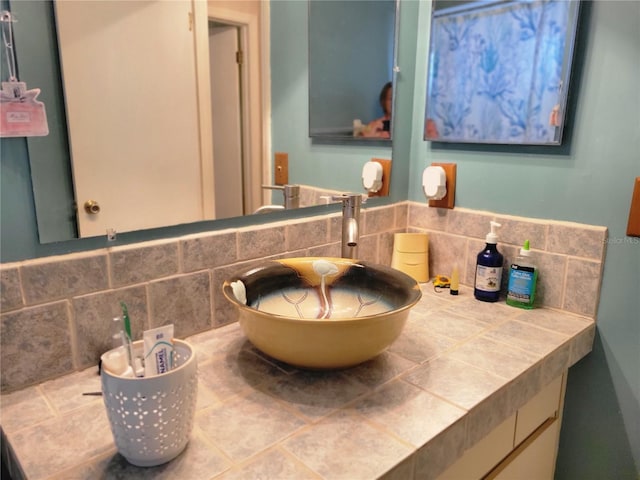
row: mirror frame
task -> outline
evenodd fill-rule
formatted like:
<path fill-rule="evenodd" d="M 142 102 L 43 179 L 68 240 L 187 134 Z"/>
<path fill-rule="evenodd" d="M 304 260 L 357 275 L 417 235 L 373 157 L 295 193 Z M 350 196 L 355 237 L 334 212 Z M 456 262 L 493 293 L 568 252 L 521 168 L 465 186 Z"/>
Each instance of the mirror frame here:
<path fill-rule="evenodd" d="M 505 145 L 532 145 L 561 146 L 566 120 L 566 107 L 575 47 L 581 0 L 568 0 L 555 2 L 506 0 L 433 0 L 430 34 L 424 132 L 424 140 L 433 142 Z M 551 73 L 558 82 L 556 98 L 548 84 L 536 80 L 536 68 L 531 68 L 530 77 L 521 74 L 525 69 L 516 67 L 536 65 L 538 43 L 556 34 L 551 26 L 551 33 L 536 31 L 533 37 L 526 29 L 522 19 L 513 13 L 516 9 L 531 13 L 531 5 L 545 7 L 552 5 L 566 6 L 566 27 L 562 39 L 562 57 L 557 64 L 558 70 Z M 536 42 L 532 58 L 523 61 L 520 57 L 524 49 L 518 49 L 517 62 L 507 63 L 503 71 L 498 69 L 500 54 L 508 52 L 485 42 L 485 37 L 472 31 L 480 15 L 489 21 L 510 12 L 520 29 L 518 40 L 526 41 L 535 38 Z M 497 92 L 465 88 L 464 82 L 453 82 L 445 78 L 450 71 L 440 65 L 444 59 L 450 65 L 462 64 L 467 70 L 461 77 L 485 78 L 488 85 L 498 77 L 504 82 Z M 536 85 L 539 99 L 535 107 L 528 109 L 532 95 L 530 86 Z M 470 48 L 461 42 L 475 42 L 476 50 L 469 54 Z M 490 122 L 490 132 L 480 130 Z M 468 123 L 463 119 L 473 116 L 475 121 Z M 436 26 L 436 21 L 441 21 L 441 32 Z M 437 40 L 448 37 L 446 44 Z M 487 114 L 493 120 L 481 119 Z M 437 8 L 438 4 L 445 4 L 445 8 Z M 557 58 L 550 54 L 543 58 Z M 522 82 L 521 77 L 526 77 L 528 82 Z M 518 97 L 518 92 L 529 92 Z M 479 60 L 474 63 L 474 54 Z M 436 97 L 442 102 L 436 104 Z"/>

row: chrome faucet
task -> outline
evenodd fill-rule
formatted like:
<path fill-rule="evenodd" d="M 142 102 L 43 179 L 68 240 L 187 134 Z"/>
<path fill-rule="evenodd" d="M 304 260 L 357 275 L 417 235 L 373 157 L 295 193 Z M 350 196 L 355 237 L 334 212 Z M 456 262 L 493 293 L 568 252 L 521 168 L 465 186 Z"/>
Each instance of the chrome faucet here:
<path fill-rule="evenodd" d="M 254 213 L 267 213 L 280 210 L 285 210 L 299 208 L 300 200 L 300 185 L 293 185 L 288 184 L 284 185 L 262 185 L 263 189 L 282 190 L 284 197 L 284 205 L 264 205 L 258 208 Z"/>
<path fill-rule="evenodd" d="M 358 245 L 359 241 L 359 225 L 360 207 L 363 202 L 363 198 L 361 194 L 351 193 L 347 193 L 340 195 L 332 196 L 332 201 L 342 201 L 342 241 L 341 256 L 344 258 L 357 258 Z"/>

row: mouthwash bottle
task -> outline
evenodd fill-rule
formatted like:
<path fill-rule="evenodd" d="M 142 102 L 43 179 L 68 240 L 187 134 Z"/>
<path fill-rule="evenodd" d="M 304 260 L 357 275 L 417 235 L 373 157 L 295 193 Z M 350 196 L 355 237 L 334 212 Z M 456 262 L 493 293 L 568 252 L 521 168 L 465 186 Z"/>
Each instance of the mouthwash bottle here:
<path fill-rule="evenodd" d="M 529 240 L 526 240 L 519 254 L 514 261 L 510 268 L 507 297 L 506 302 L 509 305 L 526 309 L 532 309 L 534 304 L 535 294 L 538 272 L 536 265 L 534 263 L 529 249 L 530 245 Z"/>
<path fill-rule="evenodd" d="M 498 301 L 500 292 L 502 276 L 503 262 L 503 256 L 497 249 L 497 243 L 498 237 L 495 229 L 502 225 L 491 220 L 490 225 L 491 230 L 486 236 L 486 244 L 484 249 L 477 256 L 476 270 L 474 286 L 474 295 L 476 299 L 488 302 L 494 302 Z"/>

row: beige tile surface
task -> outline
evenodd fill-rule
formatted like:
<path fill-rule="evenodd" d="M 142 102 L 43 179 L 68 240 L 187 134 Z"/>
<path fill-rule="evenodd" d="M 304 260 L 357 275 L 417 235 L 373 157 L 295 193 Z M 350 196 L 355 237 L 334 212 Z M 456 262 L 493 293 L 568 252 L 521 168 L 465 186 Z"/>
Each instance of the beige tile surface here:
<path fill-rule="evenodd" d="M 357 412 L 369 420 L 392 432 L 398 437 L 416 447 L 421 446 L 445 429 L 453 422 L 465 415 L 466 411 L 402 380 L 396 380 L 387 384 L 374 393 L 357 402 L 353 407 Z"/>
<path fill-rule="evenodd" d="M 178 242 L 172 241 L 166 243 L 153 244 L 138 248 L 126 246 L 113 248 L 109 254 L 112 283 L 114 287 L 136 284 L 179 273 Z"/>
<path fill-rule="evenodd" d="M 180 242 L 182 259 L 183 271 L 190 272 L 207 268 L 214 268 L 223 265 L 235 262 L 238 258 L 237 249 L 237 236 L 235 232 L 224 233 L 201 235 L 186 238 Z"/>
<path fill-rule="evenodd" d="M 596 315 L 599 297 L 601 278 L 601 263 L 589 261 L 579 259 L 569 258 L 567 265 L 567 273 L 564 296 L 562 309 L 575 313 L 592 317 Z"/>
<path fill-rule="evenodd" d="M 288 243 L 287 250 L 295 250 L 307 248 L 319 244 L 327 243 L 329 232 L 328 222 L 325 218 L 320 220 L 307 220 L 289 224 L 286 227 L 286 235 Z"/>
<path fill-rule="evenodd" d="M 446 399 L 458 406 L 465 409 L 470 409 L 482 401 L 496 390 L 502 387 L 507 382 L 503 378 L 465 363 L 446 356 L 442 356 L 429 361 L 407 374 L 403 379 L 431 393 Z"/>
<path fill-rule="evenodd" d="M 491 232 L 490 222 L 494 219 L 494 215 L 490 213 L 473 211 L 459 208 L 447 211 L 447 220 L 446 231 L 450 233 L 481 239 L 485 239 L 487 233 Z M 501 229 L 497 229 L 498 235 L 500 235 Z"/>
<path fill-rule="evenodd" d="M 409 204 L 408 213 L 408 225 L 414 228 L 433 230 L 444 231 L 447 223 L 447 209 L 433 208 L 430 207 L 426 204 L 418 204 L 413 202 Z"/>
<path fill-rule="evenodd" d="M 45 471 L 57 480 L 77 478 L 191 478 L 253 478 L 258 475 L 292 478 L 369 478 L 404 479 L 403 475 L 415 473 L 420 478 L 433 478 L 456 459 L 470 443 L 482 437 L 567 368 L 568 364 L 586 354 L 593 344 L 594 322 L 579 316 L 543 309 L 526 311 L 472 301 L 467 312 L 451 313 L 448 307 L 460 305 L 458 299 L 436 295 L 425 284 L 423 301 L 412 314 L 402 335 L 389 351 L 359 367 L 333 372 L 307 372 L 270 359 L 250 344 L 237 324 L 191 336 L 190 340 L 196 349 L 200 384 L 195 425 L 187 451 L 165 466 L 147 469 L 130 466 L 115 450 L 106 418 L 100 397 L 82 397 L 82 392 L 96 389 L 98 379 L 92 368 L 44 383 L 37 387 L 2 396 L 3 426 L 26 471 L 38 479 Z M 449 325 L 454 333 L 463 318 L 474 321 L 488 329 L 457 340 L 441 335 Z M 74 453 L 53 458 L 54 445 L 67 444 L 67 434 L 75 437 L 66 451 Z M 437 334 L 433 322 L 427 313 L 449 312 L 438 320 Z M 89 446 L 86 441 L 85 423 L 98 440 Z M 495 317 L 492 324 L 473 318 L 486 316 L 492 310 Z M 42 452 L 35 452 L 30 447 L 36 442 L 43 442 Z M 429 309 L 430 302 L 440 302 L 441 309 Z M 12 421 L 6 421 L 5 412 L 11 413 Z"/>
<path fill-rule="evenodd" d="M 330 414 L 344 406 L 349 402 L 368 392 L 369 388 L 350 375 L 348 371 L 343 372 L 319 371 L 305 371 L 301 370 L 279 379 L 275 382 L 265 384 L 263 388 L 270 396 L 286 403 L 303 417 L 312 420 L 317 420 Z"/>
<path fill-rule="evenodd" d="M 168 324 L 174 324 L 176 337 L 182 338 L 205 330 L 211 327 L 212 321 L 212 314 L 210 300 L 210 281 L 208 272 L 199 272 L 150 283 L 148 287 L 148 295 L 150 308 L 151 328 Z"/>
<path fill-rule="evenodd" d="M 1 382 L 3 391 L 12 386 L 19 385 L 28 385 L 44 378 L 49 378 L 72 372 L 73 367 L 71 338 L 69 328 L 70 317 L 68 301 L 61 301 L 2 314 L 0 318 L 0 362 L 2 366 Z"/>
<path fill-rule="evenodd" d="M 104 253 L 87 256 L 76 257 L 66 260 L 54 260 L 29 263 L 21 267 L 20 271 L 23 287 L 25 301 L 27 305 L 32 305 L 106 289 L 109 287 L 107 265 L 107 257 Z"/>
<path fill-rule="evenodd" d="M 23 303 L 22 294 L 20 286 L 19 269 L 16 267 L 10 268 L 4 267 L 0 269 L 0 311 L 4 312 L 22 307 Z"/>
<path fill-rule="evenodd" d="M 568 336 L 545 329 L 538 328 L 528 323 L 521 322 L 514 320 L 510 320 L 487 332 L 486 337 L 495 341 L 513 346 L 534 354 L 541 358 L 550 353 L 563 343 L 568 340 Z"/>
<path fill-rule="evenodd" d="M 359 418 L 343 412 L 325 418 L 320 422 L 310 426 L 284 442 L 283 447 L 324 478 L 351 480 L 356 479 L 376 478 L 396 465 L 399 459 L 412 453 L 411 447 L 376 429 Z"/>
<path fill-rule="evenodd" d="M 304 426 L 306 422 L 269 396 L 255 390 L 248 395 L 236 398 L 233 402 L 227 403 L 201 411 L 196 413 L 196 427 L 204 433 L 205 438 L 212 442 L 222 451 L 235 462 L 242 461 L 264 449 L 269 447 L 284 439 Z"/>
<path fill-rule="evenodd" d="M 97 367 L 93 366 L 80 372 L 75 372 L 67 376 L 45 382 L 40 385 L 41 390 L 44 395 L 52 407 L 61 414 L 89 405 L 97 404 L 102 406 L 103 402 L 101 396 L 83 395 L 83 393 L 101 392 L 101 382 Z"/>
<path fill-rule="evenodd" d="M 377 208 L 370 208 L 363 210 L 364 214 L 364 226 L 362 233 L 366 235 L 371 234 L 380 233 L 388 229 L 390 225 L 394 225 L 395 220 L 394 215 L 394 207 L 379 207 Z"/>
<path fill-rule="evenodd" d="M 499 231 L 500 242 L 507 243 L 520 247 L 523 245 L 525 240 L 529 240 L 531 248 L 537 250 L 544 250 L 546 246 L 547 240 L 548 222 L 543 220 L 527 219 L 519 217 L 496 215 L 495 220 L 502 225 Z"/>
<path fill-rule="evenodd" d="M 538 269 L 538 277 L 537 281 L 535 306 L 544 305 L 551 308 L 561 308 L 564 294 L 566 272 L 567 258 L 566 256 L 541 252 L 535 252 L 535 262 Z"/>
<path fill-rule="evenodd" d="M 74 314 L 75 335 L 77 343 L 76 354 L 76 360 L 78 368 L 84 368 L 97 364 L 101 354 L 122 343 L 119 339 L 113 339 L 112 335 L 122 330 L 122 310 L 120 302 L 125 302 L 129 315 L 133 340 L 142 339 L 142 332 L 150 328 L 148 315 L 146 290 L 144 286 L 134 286 L 76 297 L 72 299 L 72 306 Z M 120 321 L 116 322 L 112 319 L 120 317 Z"/>
<path fill-rule="evenodd" d="M 10 433 L 54 417 L 56 413 L 47 402 L 44 397 L 39 394 L 38 387 L 29 387 L 9 394 L 1 395 L 0 402 L 2 428 L 5 433 Z"/>
<path fill-rule="evenodd" d="M 83 408 L 74 410 L 64 415 L 50 419 L 33 426 L 20 430 L 13 435 L 11 444 L 18 458 L 22 458 L 21 465 L 27 478 L 36 480 L 45 478 L 55 472 L 69 468 L 113 449 L 113 441 L 104 406 L 98 403 L 94 403 Z M 64 433 L 64 442 L 59 441 L 61 431 Z"/>
<path fill-rule="evenodd" d="M 471 339 L 461 345 L 450 353 L 450 357 L 452 358 L 483 369 L 494 374 L 511 380 L 531 366 L 531 364 L 537 360 L 537 357 L 523 350 L 493 341 L 483 336 L 479 336 Z"/>
<path fill-rule="evenodd" d="M 283 247 L 286 243 L 285 226 L 261 226 L 257 228 L 238 230 L 238 251 L 240 260 L 244 260 L 260 258 L 279 254 L 283 251 Z"/>
<path fill-rule="evenodd" d="M 307 467 L 294 456 L 288 452 L 280 448 L 274 448 L 250 458 L 243 464 L 233 468 L 216 477 L 216 480 L 238 480 L 261 479 L 294 480 L 321 480 L 322 478 Z"/>
<path fill-rule="evenodd" d="M 599 261 L 603 259 L 605 248 L 605 241 L 607 237 L 607 229 L 604 227 L 593 227 L 585 225 L 575 224 L 565 224 L 557 222 L 551 222 L 549 226 L 548 237 L 547 250 L 551 252 L 558 253 L 587 258 Z"/>

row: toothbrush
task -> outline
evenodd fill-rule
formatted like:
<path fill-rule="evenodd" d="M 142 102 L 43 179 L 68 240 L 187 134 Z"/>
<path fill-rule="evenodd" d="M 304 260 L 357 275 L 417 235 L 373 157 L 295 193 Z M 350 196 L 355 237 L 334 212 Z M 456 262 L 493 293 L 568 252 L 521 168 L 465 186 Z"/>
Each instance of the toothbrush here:
<path fill-rule="evenodd" d="M 121 308 L 122 308 L 124 329 L 122 333 L 123 343 L 127 352 L 129 364 L 133 372 L 135 372 L 134 357 L 131 331 L 130 320 L 127 307 L 124 302 L 120 302 Z"/>

